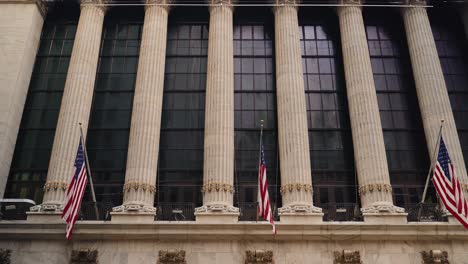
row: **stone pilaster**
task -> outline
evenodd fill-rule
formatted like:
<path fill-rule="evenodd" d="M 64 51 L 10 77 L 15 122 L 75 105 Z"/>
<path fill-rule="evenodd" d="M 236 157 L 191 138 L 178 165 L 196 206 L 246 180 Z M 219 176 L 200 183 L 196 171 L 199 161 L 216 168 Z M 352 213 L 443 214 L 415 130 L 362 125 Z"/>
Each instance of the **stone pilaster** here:
<path fill-rule="evenodd" d="M 0 46 L 2 50 L 0 54 L 0 198 L 3 198 L 13 156 L 19 128 L 30 81 L 38 48 L 45 15 L 47 9 L 44 3 L 31 0 L 0 0 Z"/>
<path fill-rule="evenodd" d="M 355 163 L 358 176 L 359 190 L 362 207 L 361 211 L 368 216 L 380 215 L 384 214 L 404 216 L 404 209 L 393 205 L 392 193 L 383 135 L 374 81 L 360 2 L 352 0 L 341 2 L 348 5 L 338 7 L 338 12 L 340 27 L 345 75 L 346 79 L 347 93 L 354 149 Z"/>
<path fill-rule="evenodd" d="M 210 20 L 207 77 L 205 119 L 204 167 L 203 206 L 195 209 L 197 221 L 208 220 L 212 216 L 221 216 L 235 222 L 240 209 L 233 207 L 234 159 L 234 83 L 233 40 L 233 9 L 231 0 L 210 0 Z"/>
<path fill-rule="evenodd" d="M 32 208 L 32 212 L 41 213 L 45 212 L 50 213 L 58 213 L 63 209 L 66 193 L 70 179 L 74 172 L 74 163 L 80 136 L 79 123 L 81 123 L 85 134 L 87 130 L 92 100 L 99 54 L 103 24 L 105 13 L 105 8 L 102 4 L 101 0 L 82 0 L 81 12 L 67 76 L 55 135 L 46 183 L 44 187 L 44 193 L 43 204 Z"/>
<path fill-rule="evenodd" d="M 153 5 L 146 5 L 145 15 L 136 84 L 134 97 L 126 171 L 125 184 L 123 190 L 124 194 L 123 205 L 113 208 L 112 219 L 113 221 L 131 214 L 145 218 L 149 221 L 154 221 L 155 210 L 154 201 L 160 134 L 163 92 L 164 88 L 164 76 L 169 6 Z M 169 4 L 170 0 L 146 0 L 146 4 Z"/>
<path fill-rule="evenodd" d="M 298 30 L 297 1 L 288 1 L 275 1 L 279 6 L 274 7 L 275 21 L 275 30 L 277 97 L 278 131 L 281 178 L 281 190 L 283 207 L 278 210 L 282 221 L 307 216 L 317 216 L 316 220 L 321 220 L 322 210 L 313 206 L 312 197 L 312 184 L 306 110 L 300 42 Z"/>
<path fill-rule="evenodd" d="M 416 1 L 407 1 L 415 6 L 402 8 L 402 12 L 415 82 L 418 99 L 428 148 L 428 153 L 432 156 L 436 147 L 441 120 L 444 120 L 443 133 L 444 140 L 455 168 L 455 174 L 464 187 L 466 196 L 466 189 L 468 182 L 468 178 L 462 151 L 445 81 L 432 32 L 426 9 L 424 6 L 425 2 L 420 0 Z"/>

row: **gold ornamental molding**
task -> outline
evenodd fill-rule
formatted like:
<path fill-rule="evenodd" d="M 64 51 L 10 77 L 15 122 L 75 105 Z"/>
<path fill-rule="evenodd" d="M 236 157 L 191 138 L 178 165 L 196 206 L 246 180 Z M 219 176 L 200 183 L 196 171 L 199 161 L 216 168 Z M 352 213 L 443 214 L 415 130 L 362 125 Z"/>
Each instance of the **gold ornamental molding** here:
<path fill-rule="evenodd" d="M 45 192 L 47 192 L 51 190 L 54 190 L 61 189 L 65 191 L 68 189 L 69 185 L 68 183 L 64 182 L 47 182 L 44 186 L 43 188 Z"/>
<path fill-rule="evenodd" d="M 462 190 L 468 191 L 468 184 L 464 183 L 460 183 Z"/>
<path fill-rule="evenodd" d="M 149 191 L 150 193 L 154 193 L 156 190 L 155 186 L 147 183 L 139 182 L 129 182 L 125 183 L 123 188 L 124 192 L 128 192 L 133 189 L 133 190 L 138 191 L 136 190 L 142 189 L 144 192 Z"/>
<path fill-rule="evenodd" d="M 234 191 L 234 187 L 231 185 L 226 183 L 218 182 L 208 182 L 208 183 L 203 185 L 201 192 L 203 193 L 215 191 L 216 192 L 222 191 L 227 192 L 233 193 Z"/>
<path fill-rule="evenodd" d="M 294 190 L 300 191 L 303 190 L 306 192 L 312 192 L 312 185 L 308 184 L 296 183 L 289 183 L 291 184 L 286 184 L 282 186 L 281 186 L 280 190 L 281 194 L 283 194 L 287 192 L 291 192 Z"/>
<path fill-rule="evenodd" d="M 374 184 L 370 184 L 364 185 L 359 187 L 359 193 L 364 195 L 365 194 L 369 192 L 371 193 L 375 191 L 380 192 L 392 192 L 392 188 L 390 184 L 382 183 L 376 183 Z"/>

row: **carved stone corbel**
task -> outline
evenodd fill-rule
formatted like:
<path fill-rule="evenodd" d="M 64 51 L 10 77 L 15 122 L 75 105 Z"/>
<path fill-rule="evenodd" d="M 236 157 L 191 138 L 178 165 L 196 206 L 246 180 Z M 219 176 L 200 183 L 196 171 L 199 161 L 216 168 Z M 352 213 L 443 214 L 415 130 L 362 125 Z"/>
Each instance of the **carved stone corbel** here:
<path fill-rule="evenodd" d="M 358 251 L 346 250 L 340 251 L 342 252 L 336 251 L 334 253 L 334 264 L 362 264 L 362 262 L 360 258 L 360 252 Z"/>
<path fill-rule="evenodd" d="M 73 250 L 71 256 L 71 264 L 97 264 L 98 262 L 98 251 L 96 250 L 85 249 L 81 249 L 79 250 Z"/>
<path fill-rule="evenodd" d="M 273 253 L 272 251 L 260 250 L 257 250 L 253 251 L 246 251 L 246 257 L 245 264 L 273 264 Z"/>
<path fill-rule="evenodd" d="M 446 251 L 436 250 L 430 250 L 429 252 L 427 251 L 421 251 L 421 255 L 423 260 L 423 264 L 449 264 L 448 258 L 448 254 Z"/>
<path fill-rule="evenodd" d="M 186 252 L 183 250 L 160 250 L 159 253 L 159 257 L 157 263 L 158 264 L 186 264 L 186 262 L 185 258 Z"/>
<path fill-rule="evenodd" d="M 0 263 L 3 264 L 11 264 L 11 250 L 7 249 L 0 249 Z"/>

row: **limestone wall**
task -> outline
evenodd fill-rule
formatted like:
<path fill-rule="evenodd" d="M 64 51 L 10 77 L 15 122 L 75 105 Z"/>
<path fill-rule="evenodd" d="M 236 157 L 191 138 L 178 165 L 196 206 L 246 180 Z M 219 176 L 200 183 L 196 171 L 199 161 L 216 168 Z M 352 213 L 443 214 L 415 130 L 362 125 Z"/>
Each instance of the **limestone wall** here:
<path fill-rule="evenodd" d="M 361 259 L 364 264 L 370 263 L 389 264 L 399 263 L 420 264 L 422 260 L 420 251 L 434 249 L 447 251 L 450 263 L 461 264 L 468 263 L 468 241 L 438 241 L 437 239 L 424 241 L 310 241 L 234 240 L 230 241 L 204 240 L 180 240 L 170 241 L 148 240 L 101 240 L 68 242 L 64 240 L 36 240 L 0 241 L 0 248 L 7 248 L 12 250 L 10 263 L 33 264 L 45 263 L 50 264 L 58 264 L 69 263 L 72 250 L 89 249 L 98 249 L 98 260 L 100 264 L 121 264 L 128 263 L 151 264 L 157 263 L 159 250 L 168 250 L 177 249 L 186 251 L 186 260 L 188 264 L 214 264 L 218 263 L 227 264 L 240 264 L 245 262 L 245 251 L 263 249 L 273 251 L 274 264 L 293 263 L 303 263 L 318 264 L 333 263 L 334 257 L 333 252 L 348 249 L 360 251 Z"/>
<path fill-rule="evenodd" d="M 22 114 L 40 38 L 43 22 L 43 17 L 36 3 L 32 1 L 24 1 L 17 3 L 2 0 L 0 3 L 0 110 L 0 198 L 3 197 L 5 187 L 10 167 Z"/>

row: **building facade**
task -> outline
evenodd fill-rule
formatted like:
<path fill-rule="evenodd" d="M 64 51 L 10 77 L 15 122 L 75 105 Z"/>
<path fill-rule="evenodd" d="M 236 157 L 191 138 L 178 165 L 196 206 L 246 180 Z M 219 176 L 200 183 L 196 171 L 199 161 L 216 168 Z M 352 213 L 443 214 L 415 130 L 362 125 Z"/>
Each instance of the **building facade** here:
<path fill-rule="evenodd" d="M 360 263 L 468 263 L 468 232 L 440 207 L 434 188 L 430 186 L 424 205 L 419 205 L 433 157 L 441 130 L 458 177 L 468 198 L 468 178 L 465 161 L 468 156 L 468 58 L 467 54 L 468 10 L 465 3 L 410 0 L 392 2 L 351 0 L 330 1 L 284 0 L 261 1 L 223 0 L 197 1 L 157 0 L 131 1 L 80 0 L 76 1 L 0 0 L 0 103 L 0 197 L 30 199 L 36 203 L 23 218 L 0 220 L 0 261 L 19 263 Z M 82 129 L 84 134 L 99 212 L 96 216 L 88 187 L 72 240 L 65 241 L 65 223 L 60 219 Z M 260 130 L 262 129 L 270 197 L 279 235 L 274 236 L 269 225 L 256 217 L 257 183 Z"/>

